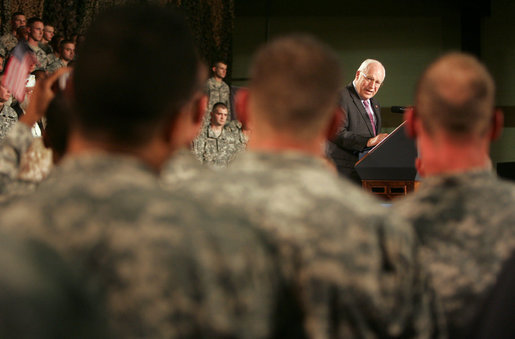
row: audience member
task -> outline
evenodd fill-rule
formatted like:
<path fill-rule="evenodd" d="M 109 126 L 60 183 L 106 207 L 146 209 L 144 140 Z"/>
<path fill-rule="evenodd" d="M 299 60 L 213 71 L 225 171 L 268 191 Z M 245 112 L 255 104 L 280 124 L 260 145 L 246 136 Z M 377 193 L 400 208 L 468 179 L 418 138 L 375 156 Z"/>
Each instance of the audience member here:
<path fill-rule="evenodd" d="M 28 41 L 29 35 L 28 27 L 26 26 L 21 26 L 17 28 L 16 32 L 16 36 L 19 42 L 20 41 Z"/>
<path fill-rule="evenodd" d="M 227 71 L 227 64 L 222 61 L 216 61 L 212 68 L 212 77 L 209 78 L 206 84 L 206 92 L 208 96 L 208 103 L 204 120 L 204 126 L 208 125 L 210 121 L 210 114 L 207 112 L 211 112 L 215 103 L 222 102 L 227 106 L 228 112 L 228 121 L 231 120 L 230 92 L 230 88 L 223 80 L 225 79 Z"/>
<path fill-rule="evenodd" d="M 0 197 L 4 200 L 10 199 L 15 195 L 21 195 L 29 193 L 35 190 L 39 182 L 32 180 L 24 180 L 19 177 L 22 158 L 34 142 L 34 138 L 30 128 L 43 118 L 40 114 L 41 112 L 31 109 L 26 114 L 22 115 L 17 123 L 9 130 L 5 139 L 0 144 Z M 68 122 L 67 114 L 63 111 L 70 109 L 66 99 L 61 93 L 51 101 L 45 115 L 47 118 L 47 124 L 43 134 L 43 138 L 46 146 L 52 149 L 53 163 L 57 163 L 64 155 L 67 146 Z M 49 81 L 53 81 L 66 72 L 67 69 L 53 75 Z"/>
<path fill-rule="evenodd" d="M 58 255 L 52 250 L 43 244 L 33 240 L 23 241 L 1 234 L 0 239 L 0 307 L 0 337 L 28 339 L 33 338 L 108 338 L 108 333 L 105 318 L 104 304 L 102 298 L 86 286 L 79 280 L 75 271 Z"/>
<path fill-rule="evenodd" d="M 25 15 L 21 12 L 14 12 L 11 17 L 11 31 L 7 33 L 0 37 L 0 54 L 5 56 L 15 47 L 18 42 L 18 40 L 16 36 L 18 28 L 26 25 L 26 19 Z"/>
<path fill-rule="evenodd" d="M 33 51 L 37 59 L 37 62 L 35 70 L 45 70 L 47 65 L 47 60 L 46 53 L 39 47 L 39 43 L 43 36 L 44 23 L 41 19 L 36 17 L 32 17 L 27 21 L 28 35 L 28 45 Z"/>
<path fill-rule="evenodd" d="M 417 262 L 414 234 L 409 225 L 389 216 L 376 200 L 345 180 L 341 179 L 327 167 L 324 157 L 324 140 L 336 131 L 342 115 L 338 103 L 341 74 L 338 57 L 327 47 L 310 36 L 294 35 L 274 40 L 259 50 L 252 64 L 249 91 L 241 90 L 235 103 L 243 122 L 248 122 L 252 133 L 248 146 L 249 150 L 238 157 L 227 170 L 197 177 L 178 191 L 181 196 L 196 196 L 215 209 L 227 207 L 244 212 L 260 226 L 277 248 L 282 276 L 295 287 L 291 295 L 284 294 L 301 304 L 301 313 L 281 312 L 283 320 L 293 319 L 302 324 L 309 338 L 345 337 L 430 337 L 442 329 L 441 319 L 426 278 Z"/>
<path fill-rule="evenodd" d="M 10 105 L 12 100 L 10 91 L 3 85 L 2 80 L 5 75 L 0 75 L 0 140 L 4 139 L 6 135 L 8 130 L 15 124 L 18 119 L 18 116 L 15 110 Z"/>
<path fill-rule="evenodd" d="M 171 153 L 191 143 L 200 126 L 205 107 L 202 89 L 205 79 L 186 22 L 169 8 L 153 5 L 114 7 L 99 15 L 90 28 L 73 73 L 73 89 L 76 107 L 71 117 L 67 154 L 48 180 L 40 185 L 33 195 L 12 202 L 1 211 L 3 230 L 41 239 L 55 248 L 81 271 L 84 284 L 95 284 L 105 289 L 108 315 L 115 338 L 217 337 L 254 338 L 274 337 L 278 325 L 289 326 L 278 319 L 279 311 L 292 312 L 287 303 L 276 300 L 282 286 L 275 257 L 266 238 L 241 212 L 201 205 L 189 197 L 160 189 L 158 173 Z M 28 110 L 44 111 L 52 96 L 52 76 L 36 85 Z M 129 31 L 119 27 L 133 27 Z M 133 83 L 136 76 L 140 85 Z"/>
<path fill-rule="evenodd" d="M 65 39 L 64 38 L 61 34 L 56 34 L 51 40 L 49 44 L 52 48 L 53 53 L 47 54 L 47 64 L 49 65 L 56 61 L 60 56 L 59 52 L 60 48 L 61 41 Z"/>
<path fill-rule="evenodd" d="M 503 122 L 502 113 L 494 108 L 494 81 L 484 66 L 472 56 L 459 53 L 451 53 L 440 58 L 430 65 L 422 75 L 416 91 L 414 108 L 406 113 L 407 128 L 417 144 L 419 156 L 416 163 L 419 174 L 425 178 L 417 192 L 393 204 L 395 212 L 409 220 L 414 226 L 422 247 L 423 264 L 430 269 L 437 292 L 442 301 L 452 339 L 462 337 L 494 283 L 502 264 L 515 248 L 515 186 L 509 182 L 500 180 L 492 169 L 489 153 L 490 142 L 500 134 Z"/>
<path fill-rule="evenodd" d="M 245 136 L 242 131 L 241 123 L 235 120 L 227 123 L 228 114 L 228 108 L 224 103 L 220 102 L 214 104 L 211 114 L 211 121 L 209 125 L 203 127 L 199 135 L 195 140 L 193 146 L 193 153 L 202 163 L 215 168 L 220 168 L 227 167 L 237 154 L 245 149 L 247 141 Z"/>
<path fill-rule="evenodd" d="M 55 33 L 55 31 L 54 26 L 47 23 L 47 24 L 44 25 L 43 34 L 42 38 L 39 44 L 39 47 L 48 55 L 53 53 L 53 50 L 51 44 L 50 46 L 50 41 L 51 41 Z"/>
<path fill-rule="evenodd" d="M 361 180 L 354 167 L 360 156 L 365 153 L 387 136 L 385 133 L 379 133 L 381 129 L 381 122 L 380 107 L 378 102 L 374 97 L 377 93 L 385 78 L 385 69 L 379 61 L 371 59 L 367 59 L 360 66 L 356 73 L 354 81 L 346 86 L 342 93 L 341 106 L 346 114 L 346 116 L 336 136 L 327 142 L 327 155 L 334 161 L 339 173 L 361 186 Z"/>
<path fill-rule="evenodd" d="M 49 61 L 46 71 L 50 73 L 54 72 L 58 69 L 67 66 L 69 62 L 73 60 L 75 55 L 75 44 L 70 40 L 62 40 L 60 44 L 59 51 L 59 58 L 50 63 Z"/>
<path fill-rule="evenodd" d="M 477 320 L 472 324 L 472 328 L 468 336 L 470 338 L 480 338 L 484 339 L 497 338 L 512 338 L 515 332 L 515 322 L 512 320 L 515 313 L 515 282 L 515 251 L 508 260 L 503 265 L 501 272 L 498 276 L 496 284 L 487 300 L 480 310 Z"/>

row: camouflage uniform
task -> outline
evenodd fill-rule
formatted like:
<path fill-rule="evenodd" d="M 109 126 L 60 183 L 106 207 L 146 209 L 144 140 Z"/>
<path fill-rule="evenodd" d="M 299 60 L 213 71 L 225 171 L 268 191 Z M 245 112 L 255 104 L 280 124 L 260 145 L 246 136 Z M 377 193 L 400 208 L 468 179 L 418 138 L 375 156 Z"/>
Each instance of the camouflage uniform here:
<path fill-rule="evenodd" d="M 54 61 L 50 62 L 50 58 L 47 57 L 47 65 L 46 70 L 47 72 L 52 73 L 58 70 L 58 69 L 66 66 L 65 62 L 61 59 L 59 58 L 55 58 Z"/>
<path fill-rule="evenodd" d="M 177 187 L 187 181 L 199 175 L 203 175 L 208 169 L 200 164 L 189 149 L 182 149 L 175 154 L 165 165 L 161 173 L 161 178 L 166 186 Z"/>
<path fill-rule="evenodd" d="M 394 203 L 394 211 L 405 217 L 412 222 L 422 244 L 423 261 L 433 276 L 435 288 L 442 301 L 447 318 L 451 337 L 463 335 L 463 330 L 469 326 L 474 314 L 478 312 L 483 300 L 494 283 L 502 263 L 515 247 L 515 186 L 511 183 L 498 179 L 494 173 L 484 170 L 458 174 L 436 176 L 425 179 L 418 192 Z"/>
<path fill-rule="evenodd" d="M 16 45 L 18 42 L 17 38 L 11 33 L 7 33 L 0 37 L 0 54 L 5 55 L 3 56 L 7 58 L 7 56 L 10 52 Z"/>
<path fill-rule="evenodd" d="M 196 196 L 207 205 L 217 208 L 227 207 L 244 212 L 263 229 L 277 248 L 283 278 L 294 286 L 294 299 L 300 303 L 303 313 L 300 317 L 310 338 L 428 337 L 439 334 L 443 327 L 437 303 L 417 262 L 414 235 L 409 225 L 388 216 L 387 211 L 373 198 L 331 172 L 322 159 L 294 152 L 266 153 L 247 151 L 235 160 L 227 170 L 199 177 L 177 191 L 181 196 Z"/>
<path fill-rule="evenodd" d="M 0 144 L 0 196 L 5 196 L 8 194 L 30 192 L 34 190 L 36 186 L 36 183 L 32 181 L 19 180 L 18 177 L 20 165 L 21 157 L 27 150 L 34 140 L 30 128 L 21 122 L 16 122 L 8 132 L 5 138 Z"/>
<path fill-rule="evenodd" d="M 274 311 L 278 304 L 275 299 L 280 285 L 276 261 L 260 231 L 236 212 L 202 206 L 190 198 L 161 190 L 155 174 L 143 164 L 131 157 L 100 154 L 90 154 L 65 159 L 39 187 L 35 194 L 11 203 L 0 211 L 2 218 L 1 228 L 6 231 L 40 239 L 54 247 L 65 258 L 82 270 L 84 283 L 104 287 L 107 300 L 108 316 L 116 338 L 228 337 L 239 338 L 269 338 L 275 322 L 279 320 Z"/>
<path fill-rule="evenodd" d="M 16 112 L 9 104 L 12 100 L 7 100 L 9 101 L 5 103 L 0 111 L 0 140 L 4 139 L 8 131 L 18 120 L 18 116 Z"/>
<path fill-rule="evenodd" d="M 47 54 L 47 65 L 50 65 L 58 60 L 59 60 L 59 56 L 58 58 L 54 53 L 49 53 L 51 54 Z"/>
<path fill-rule="evenodd" d="M 37 62 L 35 70 L 46 70 L 47 64 L 47 55 L 39 46 L 35 47 L 30 44 L 27 44 L 32 50 L 36 56 Z"/>
<path fill-rule="evenodd" d="M 194 140 L 193 147 L 193 152 L 196 158 L 200 160 L 202 163 L 214 168 L 220 168 L 227 167 L 231 161 L 235 158 L 237 154 L 246 149 L 247 138 L 242 131 L 242 126 L 240 122 L 233 120 L 224 126 L 220 135 L 216 136 L 210 127 L 210 124 L 204 127 L 198 137 Z"/>
<path fill-rule="evenodd" d="M 0 310 L 0 338 L 7 338 L 103 338 L 107 337 L 107 331 L 102 299 L 94 294 L 84 286 L 72 269 L 53 251 L 39 242 L 29 241 L 23 242 L 1 233 L 0 240 Z"/>
<path fill-rule="evenodd" d="M 203 126 L 209 125 L 210 121 L 210 112 L 212 111 L 213 105 L 219 102 L 223 103 L 227 106 L 228 110 L 228 115 L 227 120 L 230 121 L 231 117 L 230 87 L 222 80 L 221 82 L 216 81 L 214 77 L 208 79 L 206 86 L 206 93 L 208 96 L 208 103 L 206 112 L 204 116 L 204 121 Z"/>
<path fill-rule="evenodd" d="M 45 43 L 39 42 L 39 47 L 48 55 L 53 54 L 53 52 L 54 52 L 52 47 L 49 43 Z"/>

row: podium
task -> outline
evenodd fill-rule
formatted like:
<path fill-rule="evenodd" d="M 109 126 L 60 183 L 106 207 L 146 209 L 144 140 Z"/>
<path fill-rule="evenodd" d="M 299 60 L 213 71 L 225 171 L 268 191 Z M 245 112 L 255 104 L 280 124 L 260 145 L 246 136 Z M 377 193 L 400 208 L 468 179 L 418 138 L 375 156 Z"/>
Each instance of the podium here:
<path fill-rule="evenodd" d="M 392 132 L 356 163 L 355 168 L 362 181 L 362 187 L 368 191 L 386 200 L 390 200 L 396 197 L 403 196 L 416 189 L 417 183 L 416 179 L 417 173 L 415 166 L 415 160 L 417 156 L 417 149 L 414 141 L 407 136 L 405 129 L 405 121 Z"/>

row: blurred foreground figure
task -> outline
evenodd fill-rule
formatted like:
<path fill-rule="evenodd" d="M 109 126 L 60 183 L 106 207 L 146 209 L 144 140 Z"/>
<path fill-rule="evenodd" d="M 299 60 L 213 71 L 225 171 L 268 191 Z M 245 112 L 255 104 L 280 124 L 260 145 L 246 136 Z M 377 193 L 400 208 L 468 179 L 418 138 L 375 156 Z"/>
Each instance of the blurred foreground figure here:
<path fill-rule="evenodd" d="M 42 244 L 34 241 L 22 242 L 1 234 L 0 242 L 0 337 L 5 338 L 97 338 L 103 338 L 107 337 L 105 320 L 101 300 L 95 297 L 82 286 L 74 273 L 57 254 Z"/>
<path fill-rule="evenodd" d="M 275 258 L 265 237 L 236 211 L 202 206 L 188 197 L 166 192 L 159 187 L 158 173 L 171 154 L 190 143 L 197 134 L 205 108 L 202 91 L 206 72 L 200 65 L 185 20 L 169 9 L 155 6 L 116 7 L 100 15 L 91 27 L 74 70 L 73 80 L 76 108 L 71 116 L 66 156 L 34 194 L 10 204 L 0 211 L 3 230 L 28 238 L 39 238 L 53 247 L 79 270 L 83 284 L 100 288 L 106 294 L 108 319 L 115 338 L 159 338 L 188 337 L 269 338 L 279 320 L 277 312 L 280 282 Z M 43 112 L 54 95 L 51 88 L 58 72 L 36 86 L 28 110 Z M 279 307 L 281 311 L 292 312 L 286 307 Z"/>
<path fill-rule="evenodd" d="M 515 247 L 515 185 L 499 179 L 492 169 L 489 154 L 490 142 L 500 134 L 503 121 L 501 112 L 494 109 L 494 82 L 484 66 L 471 56 L 456 53 L 444 56 L 429 66 L 420 79 L 415 98 L 415 108 L 405 114 L 411 136 L 416 138 L 419 154 L 417 165 L 419 173 L 425 177 L 419 190 L 396 204 L 394 210 L 412 222 L 422 244 L 424 264 L 430 269 L 436 289 L 442 301 L 447 318 L 451 337 L 469 337 L 465 332 L 489 291 L 495 282 L 501 266 Z"/>
<path fill-rule="evenodd" d="M 277 248 L 282 277 L 294 288 L 282 298 L 291 298 L 301 305 L 300 313 L 284 312 L 279 316 L 285 321 L 294 320 L 302 324 L 301 328 L 289 328 L 281 337 L 302 337 L 302 331 L 310 338 L 395 337 L 436 337 L 441 329 L 435 300 L 416 259 L 414 235 L 410 226 L 395 219 L 391 219 L 379 203 L 346 180 L 342 180 L 328 167 L 324 158 L 324 141 L 339 128 L 341 115 L 338 103 L 341 74 L 338 59 L 330 49 L 310 36 L 294 35 L 275 40 L 259 50 L 252 64 L 249 92 L 241 92 L 237 99 L 237 109 L 243 121 L 248 123 L 252 132 L 247 152 L 242 153 L 224 172 L 213 172 L 196 178 L 181 192 L 183 196 L 197 195 L 209 207 L 242 210 L 266 232 L 267 236 Z"/>

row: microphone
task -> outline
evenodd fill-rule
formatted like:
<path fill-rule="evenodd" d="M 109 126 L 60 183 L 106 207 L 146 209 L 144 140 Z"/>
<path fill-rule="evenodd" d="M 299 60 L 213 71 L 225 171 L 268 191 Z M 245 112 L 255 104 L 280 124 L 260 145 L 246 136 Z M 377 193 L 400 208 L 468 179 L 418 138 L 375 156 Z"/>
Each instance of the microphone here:
<path fill-rule="evenodd" d="M 391 112 L 394 113 L 404 113 L 407 108 L 406 106 L 392 106 L 391 108 Z"/>

